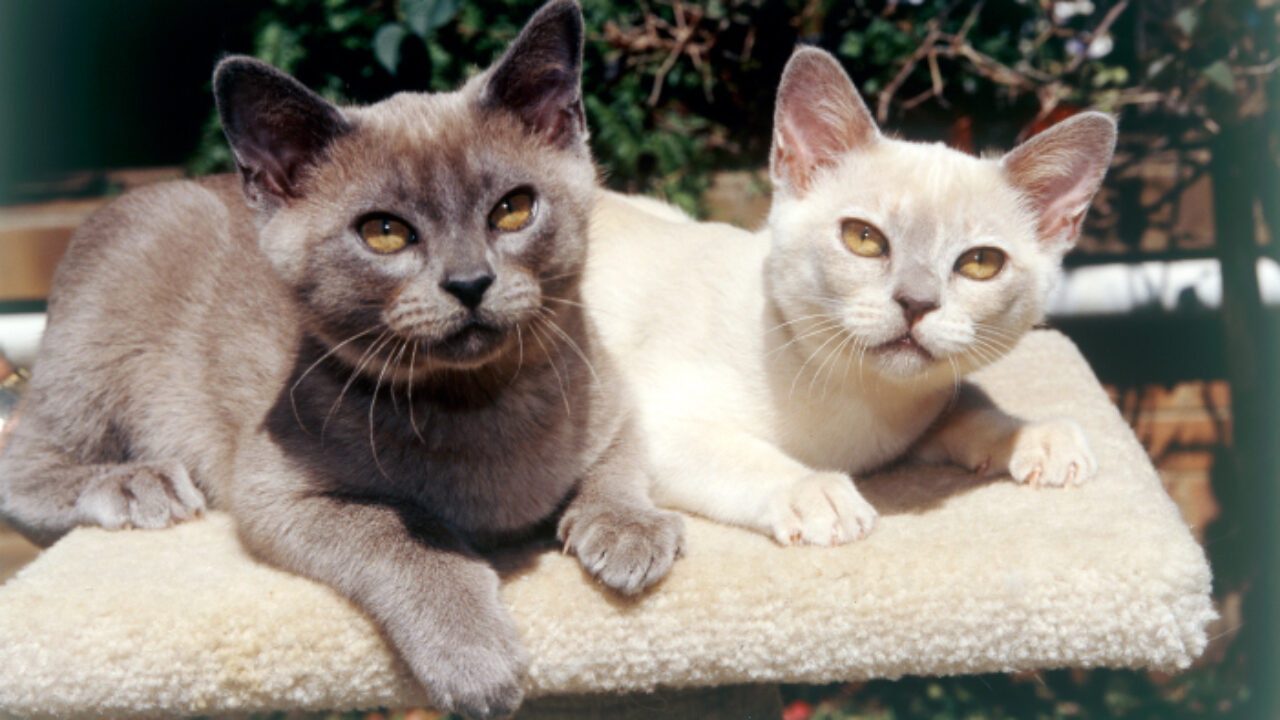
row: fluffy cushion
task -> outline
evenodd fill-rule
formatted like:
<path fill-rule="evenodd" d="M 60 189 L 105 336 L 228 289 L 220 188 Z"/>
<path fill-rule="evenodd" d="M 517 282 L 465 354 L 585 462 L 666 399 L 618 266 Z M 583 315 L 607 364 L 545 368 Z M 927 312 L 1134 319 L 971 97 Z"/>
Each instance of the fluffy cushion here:
<path fill-rule="evenodd" d="M 1072 344 L 1057 332 L 1039 331 L 1026 338 L 1011 356 L 977 376 L 989 393 L 1010 411 L 1032 418 L 1071 417 L 1083 424 L 1100 459 L 1101 475 L 1085 488 L 1035 489 L 1001 478 L 983 481 L 955 468 L 901 468 L 860 483 L 883 517 L 871 538 L 836 549 L 780 547 L 764 536 L 689 518 L 688 554 L 661 585 L 635 602 L 617 598 L 586 579 L 575 560 L 551 549 L 502 558 L 505 597 L 534 661 L 525 685 L 532 696 L 785 681 L 815 683 L 917 674 L 952 674 L 1073 666 L 1183 668 L 1204 649 L 1211 611 L 1209 568 L 1139 445 Z M 0 590 L 0 714 L 70 717 L 208 714 L 276 709 L 342 709 L 428 702 L 371 622 L 328 588 L 253 562 L 236 543 L 230 518 L 215 514 L 163 532 L 77 530 L 50 549 Z"/>

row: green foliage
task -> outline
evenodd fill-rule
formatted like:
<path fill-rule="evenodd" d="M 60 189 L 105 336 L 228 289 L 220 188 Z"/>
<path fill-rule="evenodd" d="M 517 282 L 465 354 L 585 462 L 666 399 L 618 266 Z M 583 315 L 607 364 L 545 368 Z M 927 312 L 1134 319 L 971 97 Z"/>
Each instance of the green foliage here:
<path fill-rule="evenodd" d="M 1118 113 L 1137 107 L 1185 119 L 1209 116 L 1204 99 L 1210 91 L 1240 93 L 1244 63 L 1263 62 L 1248 34 L 1257 30 L 1227 5 L 1263 12 L 1260 4 L 1166 0 L 1159 9 L 1115 0 L 1072 1 L 994 0 L 969 4 L 946 0 L 651 0 L 582 0 L 587 29 L 583 84 L 594 153 L 612 187 L 661 195 L 694 212 L 714 170 L 764 166 L 771 134 L 773 94 L 786 59 L 799 41 L 827 48 L 841 59 L 881 121 L 918 139 L 947 140 L 967 149 L 1009 145 L 1030 123 L 1051 121 L 1060 108 L 1092 106 Z M 258 18 L 254 53 L 336 101 L 370 103 L 400 90 L 448 91 L 494 60 L 542 0 L 275 0 Z M 230 167 L 230 159 L 212 122 L 191 168 L 201 173 Z"/>

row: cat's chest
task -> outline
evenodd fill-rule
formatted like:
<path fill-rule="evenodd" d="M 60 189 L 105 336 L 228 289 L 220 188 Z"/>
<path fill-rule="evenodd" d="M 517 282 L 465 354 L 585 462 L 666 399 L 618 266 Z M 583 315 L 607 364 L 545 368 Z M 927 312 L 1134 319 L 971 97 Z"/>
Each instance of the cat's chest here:
<path fill-rule="evenodd" d="M 298 390 L 296 403 L 279 401 L 268 419 L 268 430 L 278 445 L 307 469 L 311 481 L 338 493 L 413 502 L 461 531 L 488 534 L 518 531 L 538 524 L 558 509 L 575 486 L 594 452 L 586 423 L 588 397 L 569 394 L 568 402 L 578 413 L 566 412 L 566 397 L 558 392 L 507 394 L 482 407 L 448 407 L 420 396 L 412 398 L 405 388 L 356 382 L 347 388 L 337 382 L 338 378 L 309 378 Z"/>
<path fill-rule="evenodd" d="M 901 456 L 912 443 L 927 429 L 945 406 L 945 398 L 932 395 L 918 397 L 906 395 L 847 392 L 832 392 L 788 402 L 775 419 L 776 440 L 790 455 L 812 467 L 858 473 L 874 469 Z"/>
<path fill-rule="evenodd" d="M 442 411 L 420 406 L 415 416 L 416 429 L 391 413 L 380 433 L 396 452 L 389 470 L 387 457 L 378 460 L 398 491 L 408 490 L 419 504 L 432 509 L 458 527 L 486 532 L 516 530 L 537 523 L 555 511 L 574 487 L 583 470 L 585 434 L 571 416 L 549 412 L 536 414 L 523 407 L 501 407 L 473 412 Z"/>

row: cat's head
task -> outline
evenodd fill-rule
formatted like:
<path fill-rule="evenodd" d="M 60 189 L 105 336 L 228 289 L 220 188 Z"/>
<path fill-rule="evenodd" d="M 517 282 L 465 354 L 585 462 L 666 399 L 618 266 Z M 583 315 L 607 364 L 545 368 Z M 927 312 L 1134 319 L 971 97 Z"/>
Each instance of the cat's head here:
<path fill-rule="evenodd" d="M 596 175 L 587 144 L 580 88 L 582 17 L 574 0 L 554 0 L 540 9 L 495 65 L 450 94 L 401 93 L 367 107 L 337 107 L 269 65 L 244 57 L 225 58 L 215 70 L 214 88 L 222 123 L 241 175 L 246 199 L 258 211 L 260 246 L 278 273 L 292 289 L 312 332 L 339 348 L 338 354 L 354 365 L 368 350 L 376 356 L 373 372 L 391 362 L 391 376 L 403 375 L 413 356 L 416 370 L 475 368 L 512 351 L 521 327 L 555 317 L 567 307 L 551 298 L 574 293 L 585 257 L 585 229 Z"/>
<path fill-rule="evenodd" d="M 1096 111 L 1080 114 L 1046 130 L 1001 157 L 977 158 L 942 146 L 902 141 L 884 136 L 837 60 L 821 50 L 806 47 L 795 52 L 784 73 L 777 100 L 770 166 L 775 192 L 769 223 L 773 244 L 765 278 L 799 346 L 816 356 L 833 353 L 888 378 L 943 384 L 1000 356 L 1040 318 L 1064 254 L 1075 244 L 1083 218 L 1109 164 L 1115 141 L 1115 123 Z"/>

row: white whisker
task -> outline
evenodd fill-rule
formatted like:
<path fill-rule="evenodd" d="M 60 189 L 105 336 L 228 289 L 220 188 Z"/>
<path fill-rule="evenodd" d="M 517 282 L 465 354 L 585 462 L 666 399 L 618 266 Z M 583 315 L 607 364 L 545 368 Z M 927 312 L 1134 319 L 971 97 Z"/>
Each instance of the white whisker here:
<path fill-rule="evenodd" d="M 539 315 L 542 322 L 553 332 L 565 341 L 566 344 L 574 351 L 587 367 L 591 374 L 595 383 L 599 384 L 600 380 L 591 362 L 575 340 L 564 330 L 552 321 L 549 317 L 549 310 L 546 315 Z"/>
<path fill-rule="evenodd" d="M 421 434 L 415 418 L 414 405 L 412 395 L 416 372 L 416 357 L 418 346 L 418 342 L 416 339 L 412 341 L 412 347 L 410 361 L 409 378 L 407 391 L 409 410 L 409 416 L 411 427 L 415 435 L 421 444 L 426 445 L 425 440 Z"/>
<path fill-rule="evenodd" d="M 538 331 L 538 323 L 530 325 L 531 334 L 539 345 L 547 359 L 556 378 L 558 386 L 562 395 L 567 415 L 571 415 L 571 410 L 569 401 L 562 377 L 557 367 L 556 359 L 552 358 Z"/>
<path fill-rule="evenodd" d="M 789 400 L 793 396 L 796 384 L 805 371 L 810 362 L 826 347 L 834 340 L 840 338 L 840 333 L 833 333 L 807 357 L 795 374 L 788 396 Z"/>
<path fill-rule="evenodd" d="M 856 337 L 851 333 L 845 332 L 846 337 L 834 350 L 822 366 L 826 367 L 827 362 L 835 358 L 844 358 L 847 377 L 848 358 L 844 354 L 845 349 L 852 343 L 856 342 Z M 824 396 L 826 396 L 829 384 L 834 373 L 837 363 L 833 363 L 830 368 L 824 381 L 822 392 Z M 813 381 L 811 381 L 810 393 L 812 393 L 812 387 Z M 819 367 L 819 373 L 823 368 Z"/>
<path fill-rule="evenodd" d="M 301 383 L 320 363 L 346 345 L 355 340 L 374 331 L 377 327 L 371 327 L 363 331 L 351 336 L 330 348 L 308 367 L 304 371 L 292 385 L 289 392 L 292 409 L 296 420 L 306 433 L 311 434 L 304 426 L 296 405 L 295 391 Z"/>
<path fill-rule="evenodd" d="M 353 369 L 338 396 L 327 413 L 321 429 L 321 437 L 323 438 L 329 421 L 357 376 L 361 373 L 365 364 L 369 358 L 376 356 L 380 348 L 385 342 L 389 342 L 387 335 L 392 331 L 386 328 L 360 357 L 357 365 Z"/>
<path fill-rule="evenodd" d="M 803 334 L 794 337 L 786 343 L 768 352 L 765 357 L 770 357 L 784 350 L 794 344 L 810 337 L 842 327 L 838 321 L 832 319 L 816 326 Z"/>
<path fill-rule="evenodd" d="M 390 479 L 380 462 L 376 447 L 374 424 L 374 417 L 377 397 L 386 371 L 392 360 L 392 353 L 388 352 L 387 357 L 378 375 L 373 392 L 371 396 L 368 414 L 368 423 L 371 451 L 375 465 L 384 478 Z M 391 394 L 394 398 L 394 388 Z M 403 351 L 403 345 L 400 350 Z"/>

